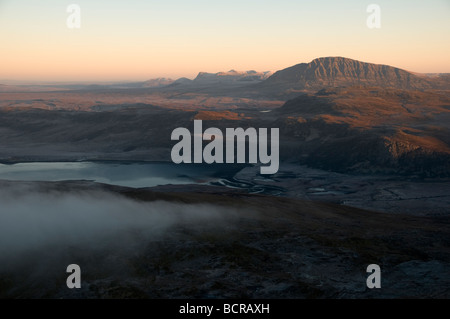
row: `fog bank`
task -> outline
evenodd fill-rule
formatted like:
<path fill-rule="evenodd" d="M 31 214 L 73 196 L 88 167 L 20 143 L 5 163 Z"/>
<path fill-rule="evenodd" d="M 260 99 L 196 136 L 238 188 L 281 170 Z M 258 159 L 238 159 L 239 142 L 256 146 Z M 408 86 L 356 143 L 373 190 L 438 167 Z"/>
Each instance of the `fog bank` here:
<path fill-rule="evenodd" d="M 120 195 L 99 191 L 80 193 L 43 192 L 37 189 L 11 187 L 0 191 L 0 271 L 10 263 L 24 262 L 33 254 L 52 256 L 66 250 L 88 250 L 100 253 L 107 251 L 127 251 L 131 254 L 135 248 L 140 248 L 150 240 L 161 240 L 166 236 L 174 236 L 172 230 L 176 226 L 181 226 L 193 231 L 207 227 L 224 227 L 237 216 L 233 210 L 213 205 L 195 204 L 181 204 L 161 201 L 151 202 L 139 202 Z"/>

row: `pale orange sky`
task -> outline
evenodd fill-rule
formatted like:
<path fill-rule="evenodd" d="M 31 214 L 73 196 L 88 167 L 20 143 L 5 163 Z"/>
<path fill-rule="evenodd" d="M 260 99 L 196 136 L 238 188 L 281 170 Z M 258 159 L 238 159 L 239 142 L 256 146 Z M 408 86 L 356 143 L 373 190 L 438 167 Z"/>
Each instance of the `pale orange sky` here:
<path fill-rule="evenodd" d="M 298 1 L 240 0 L 218 1 L 212 0 L 116 1 L 58 0 L 35 1 L 29 0 L 0 1 L 0 82 L 7 80 L 40 81 L 98 81 L 143 80 L 156 77 L 195 77 L 199 71 L 216 72 L 233 69 L 242 70 L 274 71 L 322 56 L 343 56 L 367 62 L 386 64 L 417 72 L 450 72 L 450 4 L 449 0 L 415 1 L 377 1 L 381 8 L 381 29 L 369 29 L 366 24 L 368 2 L 352 0 L 344 1 Z M 81 7 L 81 29 L 68 29 L 66 6 L 76 2 Z"/>

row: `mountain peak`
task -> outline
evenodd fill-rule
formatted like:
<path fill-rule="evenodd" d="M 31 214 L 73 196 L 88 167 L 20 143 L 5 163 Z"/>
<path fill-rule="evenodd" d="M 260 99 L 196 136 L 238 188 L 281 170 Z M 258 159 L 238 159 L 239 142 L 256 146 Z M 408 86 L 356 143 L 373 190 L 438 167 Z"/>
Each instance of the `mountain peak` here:
<path fill-rule="evenodd" d="M 160 87 L 168 85 L 173 83 L 174 81 L 174 80 L 170 78 L 160 77 L 158 78 L 150 79 L 144 82 L 144 87 Z"/>
<path fill-rule="evenodd" d="M 194 80 L 196 82 L 202 82 L 215 83 L 219 82 L 226 83 L 230 82 L 239 81 L 260 82 L 268 78 L 272 74 L 269 72 L 257 72 L 253 70 L 247 71 L 238 71 L 233 69 L 226 72 L 211 73 L 203 72 L 199 72 L 197 76 Z"/>
<path fill-rule="evenodd" d="M 372 86 L 387 87 L 401 89 L 426 89 L 431 87 L 430 82 L 426 79 L 404 70 L 389 66 L 363 62 L 356 60 L 343 57 L 321 57 L 313 60 L 309 63 L 301 63 L 279 71 L 275 73 L 262 83 L 263 86 L 269 86 L 279 91 L 281 89 L 285 91 L 300 91 L 317 90 L 328 87 L 342 87 L 359 85 L 366 86 Z"/>

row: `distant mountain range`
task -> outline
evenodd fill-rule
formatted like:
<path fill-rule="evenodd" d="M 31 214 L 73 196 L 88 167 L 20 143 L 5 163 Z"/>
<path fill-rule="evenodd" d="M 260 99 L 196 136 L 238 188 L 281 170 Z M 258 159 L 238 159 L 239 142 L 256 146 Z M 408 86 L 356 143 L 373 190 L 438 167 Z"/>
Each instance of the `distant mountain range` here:
<path fill-rule="evenodd" d="M 270 77 L 272 73 L 268 71 L 264 72 L 257 72 L 253 70 L 249 71 L 239 71 L 231 70 L 227 72 L 212 73 L 200 72 L 193 82 L 217 82 L 221 83 L 226 82 L 242 81 L 249 82 L 258 81 L 262 81 Z"/>
<path fill-rule="evenodd" d="M 431 89 L 446 90 L 450 89 L 450 73 L 431 73 L 423 74 L 411 72 L 387 65 L 368 63 L 342 57 L 323 57 L 315 59 L 308 63 L 301 63 L 278 71 L 274 73 L 268 71 L 260 72 L 252 70 L 248 71 L 239 71 L 233 70 L 215 73 L 201 72 L 193 79 L 183 78 L 176 79 L 161 77 L 139 82 L 127 82 L 111 84 L 86 85 L 78 84 L 55 84 L 42 86 L 34 85 L 0 85 L 0 92 L 26 91 L 45 90 L 45 86 L 51 89 L 60 89 L 79 90 L 113 89 L 117 88 L 170 90 L 177 89 L 187 90 L 202 87 L 217 88 L 217 92 L 211 90 L 211 94 L 224 94 L 229 86 L 234 88 L 241 87 L 237 94 L 252 92 L 256 95 L 279 97 L 283 99 L 290 99 L 302 92 L 313 92 L 325 88 L 347 87 L 354 86 L 376 87 L 415 90 L 427 90 Z M 228 95 L 234 95 L 231 91 Z"/>
<path fill-rule="evenodd" d="M 192 80 L 184 77 L 176 80 L 165 79 L 168 81 L 160 81 L 160 79 L 149 80 L 143 83 L 156 83 L 160 86 L 167 85 L 173 86 L 184 85 L 196 86 L 200 85 L 203 86 L 220 85 L 239 84 L 244 85 L 254 83 L 258 83 L 263 81 L 268 78 L 272 74 L 270 71 L 262 72 L 258 72 L 253 70 L 247 71 L 241 71 L 231 70 L 227 72 L 210 73 L 206 72 L 199 72 L 196 78 Z"/>
<path fill-rule="evenodd" d="M 143 86 L 146 87 L 160 87 L 172 84 L 174 81 L 173 79 L 169 78 L 162 77 L 162 78 L 151 79 L 144 82 L 143 81 Z"/>
<path fill-rule="evenodd" d="M 172 82 L 157 82 L 161 84 L 166 83 L 183 87 L 210 86 L 217 86 L 219 91 L 228 85 L 242 85 L 242 91 L 251 92 L 268 96 L 291 98 L 302 92 L 315 92 L 324 88 L 348 87 L 352 86 L 375 87 L 426 91 L 430 89 L 443 90 L 450 88 L 450 74 L 445 73 L 435 74 L 419 74 L 386 65 L 368 63 L 342 57 L 326 57 L 315 59 L 308 63 L 301 63 L 276 72 L 237 71 L 233 70 L 215 73 L 200 72 L 194 80 L 182 78 Z M 151 80 L 143 83 L 151 82 Z"/>

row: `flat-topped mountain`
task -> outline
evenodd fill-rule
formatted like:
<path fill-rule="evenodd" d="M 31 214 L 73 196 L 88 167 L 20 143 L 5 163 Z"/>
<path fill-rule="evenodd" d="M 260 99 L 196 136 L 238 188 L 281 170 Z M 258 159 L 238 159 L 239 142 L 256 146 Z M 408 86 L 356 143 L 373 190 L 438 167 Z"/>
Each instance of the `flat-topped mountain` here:
<path fill-rule="evenodd" d="M 215 83 L 219 82 L 224 83 L 228 82 L 241 81 L 247 82 L 262 81 L 268 78 L 272 73 L 268 71 L 264 72 L 258 72 L 253 70 L 247 71 L 241 71 L 231 70 L 227 72 L 210 73 L 204 72 L 200 72 L 194 80 L 194 82 L 210 82 Z"/>
<path fill-rule="evenodd" d="M 172 84 L 175 80 L 174 80 L 170 78 L 161 77 L 159 78 L 151 79 L 144 82 L 143 81 L 143 86 L 146 87 L 160 87 Z"/>
<path fill-rule="evenodd" d="M 420 76 L 404 70 L 386 65 L 367 63 L 351 59 L 340 57 L 326 57 L 315 59 L 309 63 L 301 63 L 276 72 L 266 80 L 260 84 L 261 87 L 282 93 L 287 93 L 291 91 L 299 91 L 318 90 L 327 87 L 370 86 L 374 86 L 401 89 L 416 89 L 420 90 L 432 88 L 433 86 L 432 80 L 424 76 Z"/>

